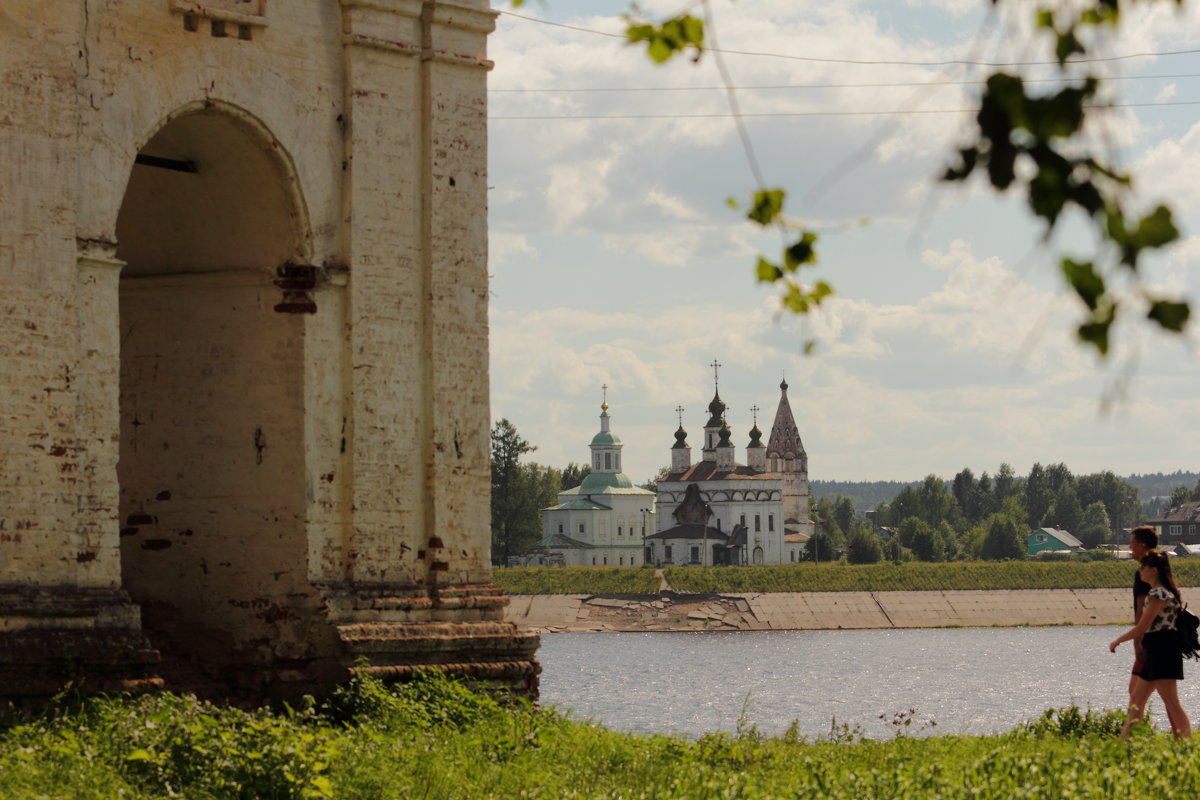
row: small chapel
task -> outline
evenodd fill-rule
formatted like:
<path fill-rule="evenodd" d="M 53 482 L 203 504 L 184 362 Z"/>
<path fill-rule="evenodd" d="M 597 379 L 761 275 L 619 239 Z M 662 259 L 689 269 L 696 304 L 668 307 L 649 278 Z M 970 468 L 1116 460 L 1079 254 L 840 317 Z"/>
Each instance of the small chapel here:
<path fill-rule="evenodd" d="M 810 496 L 807 457 L 787 394 L 787 380 L 780 383 L 780 397 L 770 435 L 764 446 L 756 418 L 750 431 L 745 464 L 736 462 L 732 433 L 717 386 L 708 408 L 700 460 L 693 464 L 687 431 L 683 427 L 682 408 L 677 408 L 680 420 L 672 449 L 670 472 L 657 480 L 658 525 L 655 533 L 647 537 L 647 558 L 656 565 L 738 566 L 794 563 L 802 559 L 805 546 L 815 530 L 809 515 Z"/>

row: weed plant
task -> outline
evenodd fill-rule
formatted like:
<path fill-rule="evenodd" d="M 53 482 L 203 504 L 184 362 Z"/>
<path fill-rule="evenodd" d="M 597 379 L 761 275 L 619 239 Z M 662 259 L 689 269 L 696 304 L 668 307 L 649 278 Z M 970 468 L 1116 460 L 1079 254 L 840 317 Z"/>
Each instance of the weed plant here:
<path fill-rule="evenodd" d="M 426 672 L 409 684 L 389 686 L 361 677 L 336 690 L 327 701 L 279 711 L 237 711 L 178 696 L 95 699 L 0 729 L 0 796 L 14 800 L 57 798 L 307 798 L 473 800 L 496 798 L 655 800 L 810 798 L 822 800 L 965 797 L 993 800 L 1032 798 L 1192 797 L 1200 793 L 1200 759 L 1196 746 L 1143 726 L 1128 743 L 1115 739 L 1120 713 L 1056 709 L 1009 733 L 990 736 L 912 736 L 904 714 L 883 718 L 892 733 L 880 739 L 867 738 L 860 729 L 834 725 L 828 737 L 806 739 L 795 724 L 781 736 L 769 737 L 743 723 L 735 733 L 713 733 L 697 738 L 617 733 L 562 713 L 517 702 L 506 705 L 474 694 L 437 673 Z"/>

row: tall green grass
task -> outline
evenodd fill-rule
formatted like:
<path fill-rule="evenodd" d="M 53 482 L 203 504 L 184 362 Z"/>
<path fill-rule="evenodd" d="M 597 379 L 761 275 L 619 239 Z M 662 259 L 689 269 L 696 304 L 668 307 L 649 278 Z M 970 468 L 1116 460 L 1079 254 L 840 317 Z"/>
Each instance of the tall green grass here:
<path fill-rule="evenodd" d="M 658 591 L 660 581 L 651 568 L 589 567 L 514 567 L 493 569 L 494 581 L 508 594 L 649 594 Z"/>
<path fill-rule="evenodd" d="M 1143 729 L 1128 743 L 1114 739 L 1120 714 L 1060 709 L 1002 736 L 911 738 L 902 725 L 877 740 L 843 727 L 818 740 L 798 736 L 795 727 L 779 737 L 763 737 L 752 727 L 691 740 L 676 736 L 623 734 L 570 718 L 569 714 L 518 704 L 507 708 L 434 674 L 407 685 L 390 689 L 368 679 L 340 688 L 329 702 L 278 712 L 230 710 L 171 695 L 90 700 L 80 707 L 0 729 L 0 796 L 13 800 L 57 798 L 288 798 L 420 798 L 452 800 L 598 798 L 619 800 L 812 798 L 822 800 L 970 798 L 1001 800 L 1016 798 L 1192 797 L 1200 793 L 1200 754 L 1191 743 L 1174 743 L 1166 734 Z"/>
<path fill-rule="evenodd" d="M 677 567 L 667 569 L 665 574 L 672 587 L 680 592 L 797 592 L 998 590 L 1123 588 L 1130 586 L 1135 567 L 1129 561 L 1060 562 L 1010 561 L 1006 562 L 963 562 L 851 565 L 840 562 L 833 563 L 746 567 L 705 568 Z M 1174 575 L 1181 586 L 1200 586 L 1200 559 L 1173 562 Z"/>
<path fill-rule="evenodd" d="M 1065 589 L 1122 588 L 1130 585 L 1135 567 L 1130 561 L 1059 562 L 1012 561 L 1008 562 L 964 562 L 851 565 L 842 562 L 751 567 L 668 567 L 663 570 L 672 588 L 681 592 L 745 593 L 750 592 L 923 591 L 1010 589 Z M 494 570 L 494 580 L 508 594 L 650 594 L 658 592 L 659 582 L 650 568 L 531 567 Z M 1200 587 L 1200 558 L 1173 560 L 1174 573 L 1181 586 Z"/>

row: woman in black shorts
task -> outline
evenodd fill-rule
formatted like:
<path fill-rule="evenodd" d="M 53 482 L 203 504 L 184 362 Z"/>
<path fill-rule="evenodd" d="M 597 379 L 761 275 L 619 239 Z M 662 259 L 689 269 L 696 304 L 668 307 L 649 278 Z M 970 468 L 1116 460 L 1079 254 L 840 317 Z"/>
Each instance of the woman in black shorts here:
<path fill-rule="evenodd" d="M 1135 679 L 1127 720 L 1120 737 L 1126 739 L 1132 726 L 1143 719 L 1146 703 L 1152 693 L 1157 692 L 1164 703 L 1176 738 L 1188 738 L 1191 734 L 1190 722 L 1178 699 L 1177 682 L 1183 678 L 1182 656 L 1175 624 L 1176 617 L 1182 602 L 1179 590 L 1172 576 L 1168 557 L 1163 553 L 1151 552 L 1140 561 L 1139 577 L 1151 586 L 1137 625 L 1110 643 L 1110 651 L 1114 652 L 1120 643 L 1140 638 L 1144 653 L 1141 671 Z"/>

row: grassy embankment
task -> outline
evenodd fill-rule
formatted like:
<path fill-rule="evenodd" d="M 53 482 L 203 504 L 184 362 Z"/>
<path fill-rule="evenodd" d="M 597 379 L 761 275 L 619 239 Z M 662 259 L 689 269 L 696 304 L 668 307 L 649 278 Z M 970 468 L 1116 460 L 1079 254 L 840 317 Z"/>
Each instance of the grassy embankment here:
<path fill-rule="evenodd" d="M 1007 562 L 965 562 L 850 565 L 843 563 L 802 564 L 759 567 L 668 567 L 663 570 L 671 586 L 678 592 L 744 593 L 754 592 L 919 591 L 1123 588 L 1130 586 L 1135 565 L 1128 561 L 1062 562 L 1011 561 Z M 501 568 L 494 571 L 495 581 L 509 594 L 651 594 L 658 591 L 659 581 L 651 568 L 589 567 L 543 568 Z M 1174 574 L 1181 587 L 1200 587 L 1200 558 L 1173 561 Z"/>
<path fill-rule="evenodd" d="M 1115 740 L 1120 714 L 1061 709 L 1005 735 L 912 738 L 902 723 L 879 740 L 866 739 L 860 731 L 841 729 L 814 741 L 791 732 L 767 739 L 752 729 L 689 740 L 678 736 L 622 734 L 529 706 L 506 709 L 443 678 L 427 678 L 389 691 L 369 680 L 340 689 L 329 702 L 281 712 L 230 710 L 171 695 L 93 700 L 34 722 L 0 727 L 0 794 L 8 800 L 130 798 L 454 798 L 464 800 L 495 798 L 681 798 L 794 798 L 845 799 L 971 797 L 979 800 L 1029 798 L 1193 797 L 1200 793 L 1200 761 L 1195 745 L 1173 743 L 1165 733 L 1142 729 L 1129 744 Z"/>

